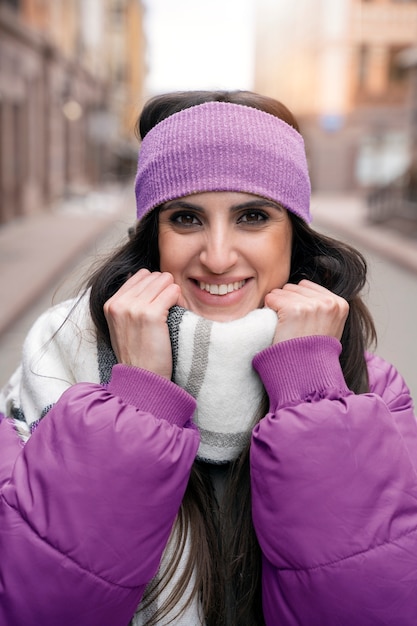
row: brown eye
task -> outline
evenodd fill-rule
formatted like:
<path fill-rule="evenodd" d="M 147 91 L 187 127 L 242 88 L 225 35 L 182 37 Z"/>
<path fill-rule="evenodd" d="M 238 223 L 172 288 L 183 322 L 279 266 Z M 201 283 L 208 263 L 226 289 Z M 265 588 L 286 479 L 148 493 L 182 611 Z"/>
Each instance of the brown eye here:
<path fill-rule="evenodd" d="M 257 224 L 265 222 L 268 218 L 268 215 L 261 211 L 255 210 L 251 210 L 253 211 L 248 211 L 241 215 L 239 219 L 239 223 Z"/>
<path fill-rule="evenodd" d="M 190 213 L 180 212 L 181 213 L 176 213 L 171 216 L 170 221 L 178 225 L 183 226 L 190 226 L 199 225 L 200 223 L 199 219 L 194 215 Z"/>

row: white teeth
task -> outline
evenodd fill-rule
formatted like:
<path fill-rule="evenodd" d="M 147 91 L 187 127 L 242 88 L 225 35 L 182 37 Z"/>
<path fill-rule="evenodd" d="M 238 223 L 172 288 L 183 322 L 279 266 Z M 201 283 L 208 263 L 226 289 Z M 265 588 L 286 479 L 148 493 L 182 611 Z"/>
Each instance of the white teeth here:
<path fill-rule="evenodd" d="M 243 281 L 237 281 L 232 283 L 224 284 L 216 285 L 218 284 L 209 284 L 204 282 L 200 282 L 199 285 L 200 289 L 204 290 L 208 292 L 213 295 L 224 295 L 230 293 L 243 287 L 246 281 L 242 280 Z"/>

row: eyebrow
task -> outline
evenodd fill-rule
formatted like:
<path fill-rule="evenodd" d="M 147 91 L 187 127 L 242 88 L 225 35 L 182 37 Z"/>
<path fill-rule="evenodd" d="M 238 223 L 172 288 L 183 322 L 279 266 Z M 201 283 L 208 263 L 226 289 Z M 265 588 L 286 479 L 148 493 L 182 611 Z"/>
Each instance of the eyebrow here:
<path fill-rule="evenodd" d="M 175 209 L 187 209 L 198 210 L 202 211 L 203 209 L 197 205 L 192 204 L 192 203 L 181 200 L 172 200 L 165 203 L 159 208 L 161 213 L 168 210 Z"/>
<path fill-rule="evenodd" d="M 260 198 L 230 206 L 231 212 L 253 208 L 263 208 L 268 207 L 283 210 L 283 206 L 273 201 L 266 199 Z M 182 200 L 177 200 L 169 201 L 161 206 L 160 212 L 163 212 L 167 210 L 178 209 L 184 209 L 193 210 L 201 212 L 204 212 L 205 208 L 187 201 Z"/>

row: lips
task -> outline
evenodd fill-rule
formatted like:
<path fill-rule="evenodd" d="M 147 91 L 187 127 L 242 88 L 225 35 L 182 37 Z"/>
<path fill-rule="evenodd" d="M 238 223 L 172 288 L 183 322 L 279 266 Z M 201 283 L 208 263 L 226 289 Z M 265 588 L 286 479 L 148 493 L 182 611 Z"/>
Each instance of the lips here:
<path fill-rule="evenodd" d="M 246 281 L 244 280 L 234 282 L 221 284 L 211 284 L 200 281 L 198 284 L 201 290 L 205 291 L 213 295 L 225 295 L 241 289 L 244 285 Z"/>

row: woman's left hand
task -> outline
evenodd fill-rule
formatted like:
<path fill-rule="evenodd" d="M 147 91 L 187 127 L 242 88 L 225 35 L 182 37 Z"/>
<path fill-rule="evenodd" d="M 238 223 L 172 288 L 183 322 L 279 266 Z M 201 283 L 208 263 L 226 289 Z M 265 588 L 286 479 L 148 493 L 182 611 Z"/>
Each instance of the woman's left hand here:
<path fill-rule="evenodd" d="M 277 343 L 294 338 L 315 335 L 323 335 L 335 337 L 340 340 L 349 310 L 349 306 L 346 300 L 327 289 L 309 280 L 303 280 L 296 284 L 287 283 L 280 289 L 273 289 L 265 298 L 265 305 L 278 313 L 278 323 L 273 343 Z"/>

